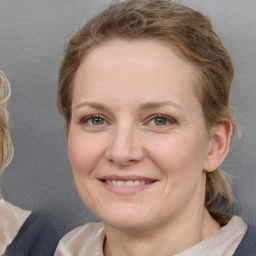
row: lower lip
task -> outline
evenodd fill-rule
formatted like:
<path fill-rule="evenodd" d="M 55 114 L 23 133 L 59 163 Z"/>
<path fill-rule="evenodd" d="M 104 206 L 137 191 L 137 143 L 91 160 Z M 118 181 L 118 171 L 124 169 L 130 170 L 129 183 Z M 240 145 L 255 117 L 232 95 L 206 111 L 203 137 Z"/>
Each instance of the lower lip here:
<path fill-rule="evenodd" d="M 147 189 L 154 185 L 156 182 L 149 183 L 144 185 L 134 186 L 115 186 L 110 185 L 103 181 L 101 181 L 101 182 L 106 189 L 111 192 L 118 194 L 124 194 L 122 195 L 130 194 L 142 191 Z"/>

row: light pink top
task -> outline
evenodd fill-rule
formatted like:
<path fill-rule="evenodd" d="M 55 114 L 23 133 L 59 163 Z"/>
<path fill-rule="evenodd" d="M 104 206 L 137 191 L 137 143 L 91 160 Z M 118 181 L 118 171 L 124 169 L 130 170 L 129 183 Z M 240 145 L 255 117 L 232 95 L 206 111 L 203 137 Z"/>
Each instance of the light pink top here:
<path fill-rule="evenodd" d="M 0 255 L 4 255 L 3 254 L 7 246 L 10 244 L 17 234 L 20 228 L 25 221 L 28 217 L 30 215 L 31 211 L 27 211 L 15 206 L 1 198 L 0 201 Z"/>
<path fill-rule="evenodd" d="M 179 253 L 173 256 L 197 256 L 201 255 L 214 256 L 232 256 L 245 234 L 247 229 L 247 225 L 241 218 L 237 216 L 233 216 L 226 225 L 221 228 L 218 232 L 189 248 L 184 251 Z M 103 256 L 103 245 L 105 237 L 104 232 L 104 228 L 102 223 L 89 223 L 75 229 L 70 232 L 63 237 L 60 241 L 54 255 L 57 256 Z"/>

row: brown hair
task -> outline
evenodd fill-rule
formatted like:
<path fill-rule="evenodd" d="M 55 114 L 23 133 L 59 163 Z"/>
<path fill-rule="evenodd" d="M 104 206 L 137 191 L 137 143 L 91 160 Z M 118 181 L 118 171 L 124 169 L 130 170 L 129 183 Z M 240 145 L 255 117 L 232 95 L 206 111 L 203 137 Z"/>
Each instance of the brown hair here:
<path fill-rule="evenodd" d="M 195 87 L 198 97 L 202 107 L 208 129 L 217 123 L 228 121 L 232 123 L 234 129 L 233 138 L 237 130 L 237 125 L 232 117 L 232 113 L 229 104 L 229 94 L 234 72 L 232 62 L 228 53 L 219 37 L 215 33 L 209 20 L 202 14 L 192 9 L 167 0 L 126 0 L 128 1 L 115 3 L 107 8 L 90 20 L 72 37 L 67 46 L 65 54 L 59 70 L 59 80 L 58 103 L 59 110 L 64 116 L 66 120 L 66 128 L 68 133 L 71 116 L 71 109 L 73 84 L 77 69 L 82 61 L 94 47 L 111 39 L 117 37 L 131 40 L 151 38 L 168 42 L 178 50 L 177 53 L 193 64 L 198 71 L 198 83 Z M 222 199 L 226 198 L 228 204 L 232 204 L 233 198 L 230 186 L 224 174 L 219 170 L 207 174 L 206 185 L 206 199 L 205 204 L 208 209 L 216 209 L 219 205 Z"/>
<path fill-rule="evenodd" d="M 8 80 L 5 75 L 1 70 L 0 73 L 0 174 L 10 162 L 12 158 L 13 154 L 13 150 L 8 128 L 9 122 L 9 117 L 8 113 L 6 109 L 6 105 L 10 97 L 10 85 Z"/>

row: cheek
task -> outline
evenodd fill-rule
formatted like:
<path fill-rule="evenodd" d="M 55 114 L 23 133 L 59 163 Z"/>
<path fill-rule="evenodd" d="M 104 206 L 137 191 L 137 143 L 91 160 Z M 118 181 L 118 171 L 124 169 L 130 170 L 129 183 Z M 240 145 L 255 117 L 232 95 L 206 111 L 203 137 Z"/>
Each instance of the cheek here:
<path fill-rule="evenodd" d="M 196 139 L 198 137 L 188 136 L 185 134 L 176 134 L 175 136 L 167 137 L 150 144 L 151 146 L 148 145 L 148 152 L 151 158 L 155 163 L 166 175 L 170 175 L 179 179 L 183 179 L 187 176 L 192 176 L 196 173 L 201 174 L 206 156 L 206 150 L 202 149 L 202 145 L 201 141 Z"/>
<path fill-rule="evenodd" d="M 158 163 L 158 165 L 174 167 L 175 166 L 180 166 L 184 160 L 184 159 L 187 154 L 186 150 L 183 149 L 188 149 L 188 145 L 187 141 L 177 136 L 167 136 L 160 139 L 156 140 L 147 147 L 151 158 L 155 160 L 154 161 Z"/>
<path fill-rule="evenodd" d="M 74 133 L 70 133 L 68 140 L 68 153 L 74 174 L 75 175 L 85 175 L 91 172 L 91 171 L 97 163 L 100 156 L 100 152 L 103 150 L 100 150 L 100 144 L 89 138 L 87 138 L 81 134 Z"/>

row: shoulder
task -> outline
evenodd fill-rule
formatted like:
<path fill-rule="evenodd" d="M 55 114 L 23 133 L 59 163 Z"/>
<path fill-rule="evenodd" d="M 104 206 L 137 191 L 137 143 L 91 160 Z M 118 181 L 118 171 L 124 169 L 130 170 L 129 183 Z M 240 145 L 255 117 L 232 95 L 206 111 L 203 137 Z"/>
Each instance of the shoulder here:
<path fill-rule="evenodd" d="M 248 226 L 247 232 L 245 233 L 244 237 L 238 247 L 234 255 L 235 256 L 255 256 L 256 254 L 256 227 L 254 226 Z"/>
<path fill-rule="evenodd" d="M 2 198 L 0 198 L 0 229 L 0 254 L 2 255 L 6 249 L 7 246 L 11 243 L 18 233 L 21 227 L 24 223 L 31 213 L 31 211 L 28 211 L 14 205 L 6 201 Z"/>
<path fill-rule="evenodd" d="M 7 248 L 5 252 L 4 256 L 14 255 L 18 256 L 25 255 L 33 255 L 42 256 L 53 255 L 55 249 L 60 238 L 59 237 L 53 227 L 49 218 L 46 213 L 38 211 L 31 213 L 22 226 L 19 231 L 17 235 L 11 244 Z"/>
<path fill-rule="evenodd" d="M 76 228 L 65 235 L 61 240 L 66 241 L 66 242 L 75 237 L 78 238 L 88 239 L 89 238 L 93 239 L 94 237 L 98 237 L 103 231 L 103 224 L 101 223 L 88 223 L 86 224 Z"/>
<path fill-rule="evenodd" d="M 97 252 L 103 249 L 102 248 L 102 247 L 104 239 L 104 228 L 102 223 L 88 223 L 73 230 L 66 234 L 60 241 L 56 250 L 55 255 L 81 255 L 79 254 L 82 250 L 83 251 L 84 255 L 88 255 L 85 253 L 90 253 Z"/>

